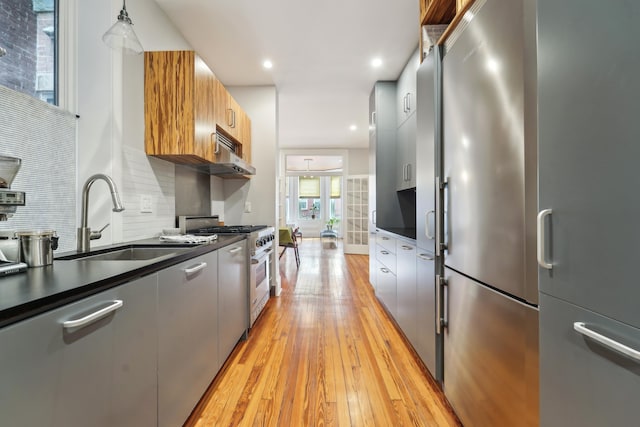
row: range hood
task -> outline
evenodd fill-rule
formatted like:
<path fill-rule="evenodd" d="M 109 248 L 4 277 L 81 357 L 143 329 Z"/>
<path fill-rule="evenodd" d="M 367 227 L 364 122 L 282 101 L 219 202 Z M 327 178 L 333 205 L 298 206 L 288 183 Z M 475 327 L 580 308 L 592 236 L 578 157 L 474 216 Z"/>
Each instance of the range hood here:
<path fill-rule="evenodd" d="M 255 175 L 256 169 L 235 154 L 236 144 L 230 139 L 223 134 L 217 131 L 216 136 L 216 163 L 211 163 L 204 167 L 209 174 L 223 177 L 228 176 Z"/>

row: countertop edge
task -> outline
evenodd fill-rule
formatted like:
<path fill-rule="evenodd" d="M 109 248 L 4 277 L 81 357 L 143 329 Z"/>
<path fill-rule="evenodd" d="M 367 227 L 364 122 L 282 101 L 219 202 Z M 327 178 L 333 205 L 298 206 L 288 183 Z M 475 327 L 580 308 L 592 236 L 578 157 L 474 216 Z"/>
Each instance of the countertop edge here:
<path fill-rule="evenodd" d="M 128 269 L 121 269 L 115 274 L 100 280 L 83 282 L 81 278 L 78 285 L 68 289 L 23 302 L 0 310 L 0 328 L 10 325 L 82 299 L 172 266 L 188 260 L 222 248 L 246 239 L 246 234 L 236 236 L 226 236 L 220 240 L 205 244 L 195 246 L 190 250 L 168 258 L 159 259 L 142 265 L 138 263 Z M 45 278 L 38 284 L 45 287 L 48 282 L 52 282 L 55 274 L 54 267 L 60 268 L 66 263 L 81 263 L 90 261 L 68 260 L 54 260 L 54 265 L 36 268 Z M 137 244 L 145 244 L 149 239 L 139 241 L 125 242 L 99 248 L 116 247 Z M 6 280 L 14 276 L 8 276 L 0 280 Z M 121 267 L 124 263 L 118 263 Z"/>

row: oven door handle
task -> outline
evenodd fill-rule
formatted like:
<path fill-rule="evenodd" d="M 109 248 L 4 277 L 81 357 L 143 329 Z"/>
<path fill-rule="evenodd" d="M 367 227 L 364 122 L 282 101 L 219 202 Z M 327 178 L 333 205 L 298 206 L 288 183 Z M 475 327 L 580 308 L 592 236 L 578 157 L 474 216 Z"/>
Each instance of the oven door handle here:
<path fill-rule="evenodd" d="M 252 258 L 251 260 L 251 264 L 258 264 L 262 262 L 265 258 L 269 256 L 269 255 L 273 250 L 271 247 L 263 252 L 259 258 Z"/>

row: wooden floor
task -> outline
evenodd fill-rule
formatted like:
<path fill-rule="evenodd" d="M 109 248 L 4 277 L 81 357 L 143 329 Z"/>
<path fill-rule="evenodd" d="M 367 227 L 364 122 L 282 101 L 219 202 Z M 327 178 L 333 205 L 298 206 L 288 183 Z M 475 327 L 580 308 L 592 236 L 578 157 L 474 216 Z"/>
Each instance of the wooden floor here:
<path fill-rule="evenodd" d="M 282 295 L 278 298 L 272 298 L 251 331 L 248 340 L 239 344 L 186 424 L 192 426 L 453 426 L 460 425 L 435 384 L 418 362 L 376 299 L 368 282 L 368 257 L 363 255 L 343 255 L 342 249 L 323 249 L 319 239 L 304 239 L 300 245 L 301 265 L 296 269 L 292 248 L 281 258 Z"/>

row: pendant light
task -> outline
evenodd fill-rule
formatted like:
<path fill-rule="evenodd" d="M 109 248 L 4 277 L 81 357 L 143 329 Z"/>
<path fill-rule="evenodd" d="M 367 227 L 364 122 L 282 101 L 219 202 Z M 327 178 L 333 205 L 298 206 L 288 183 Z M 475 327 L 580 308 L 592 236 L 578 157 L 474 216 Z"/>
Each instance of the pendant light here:
<path fill-rule="evenodd" d="M 127 13 L 126 8 L 125 0 L 123 0 L 123 5 L 116 22 L 102 37 L 103 42 L 113 49 L 120 49 L 129 54 L 139 54 L 143 52 L 143 48 L 138 39 L 133 29 L 132 22 Z"/>

